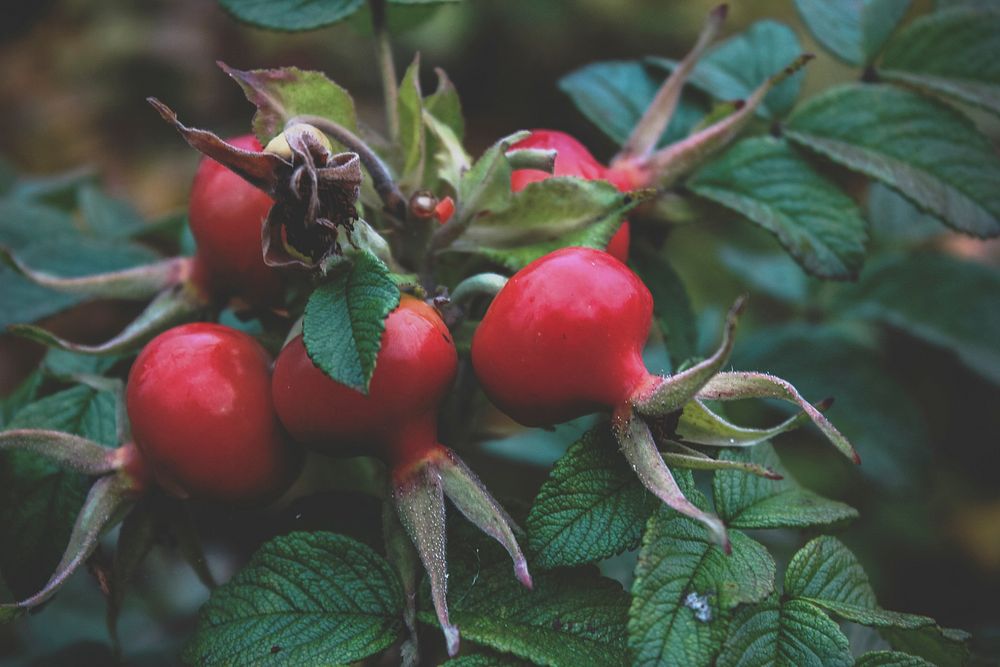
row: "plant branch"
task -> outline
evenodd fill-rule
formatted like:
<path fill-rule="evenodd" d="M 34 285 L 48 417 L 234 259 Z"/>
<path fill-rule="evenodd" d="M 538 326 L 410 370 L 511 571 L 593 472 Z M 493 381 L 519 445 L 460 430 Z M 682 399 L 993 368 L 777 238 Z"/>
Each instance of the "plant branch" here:
<path fill-rule="evenodd" d="M 371 14 L 376 43 L 376 59 L 378 63 L 382 82 L 387 124 L 390 138 L 394 143 L 399 140 L 400 128 L 400 123 L 398 111 L 398 99 L 397 76 L 388 31 L 386 27 L 386 0 L 368 0 Z"/>

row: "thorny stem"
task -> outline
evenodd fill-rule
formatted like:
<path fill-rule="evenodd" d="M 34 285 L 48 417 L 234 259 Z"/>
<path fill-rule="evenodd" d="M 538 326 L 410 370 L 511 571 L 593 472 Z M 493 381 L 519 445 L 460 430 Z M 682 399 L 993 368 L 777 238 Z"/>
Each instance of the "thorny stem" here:
<path fill-rule="evenodd" d="M 618 156 L 613 162 L 648 156 L 655 147 L 674 114 L 684 85 L 705 50 L 717 36 L 728 14 L 728 5 L 722 4 L 714 8 L 710 13 L 695 45 L 668 77 L 633 130 Z"/>
<path fill-rule="evenodd" d="M 376 55 L 381 75 L 386 113 L 387 126 L 391 140 L 395 143 L 399 140 L 400 126 L 398 111 L 398 99 L 397 76 L 388 31 L 386 27 L 386 0 L 369 0 L 369 4 L 376 43 Z"/>
<path fill-rule="evenodd" d="M 351 151 L 355 152 L 371 176 L 376 190 L 382 199 L 386 209 L 400 221 L 405 220 L 407 204 L 406 200 L 396 184 L 387 166 L 362 139 L 343 126 L 325 117 L 313 115 L 301 115 L 291 119 L 286 123 L 286 127 L 299 123 L 309 124 L 324 132 Z"/>

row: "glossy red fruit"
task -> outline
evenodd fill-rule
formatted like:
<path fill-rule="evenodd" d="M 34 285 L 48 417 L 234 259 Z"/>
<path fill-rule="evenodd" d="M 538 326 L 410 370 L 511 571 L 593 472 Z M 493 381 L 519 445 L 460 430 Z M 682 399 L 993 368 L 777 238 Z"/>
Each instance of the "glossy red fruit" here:
<path fill-rule="evenodd" d="M 275 406 L 282 422 L 295 440 L 321 452 L 343 456 L 363 454 L 375 455 L 389 462 L 395 473 L 402 474 L 408 465 L 418 462 L 441 448 L 437 441 L 437 410 L 457 371 L 457 353 L 450 333 L 435 309 L 417 298 L 403 295 L 398 306 L 386 319 L 381 345 L 367 396 L 333 380 L 315 366 L 306 353 L 301 336 L 297 337 L 282 350 L 275 365 L 272 384 Z"/>
<path fill-rule="evenodd" d="M 271 400 L 270 359 L 266 351 L 249 335 L 215 323 L 196 323 L 178 326 L 159 335 L 146 345 L 131 368 L 126 389 L 127 409 L 135 443 L 159 484 L 174 496 L 242 503 L 266 499 L 282 492 L 297 470 L 298 457 L 281 428 Z"/>
<path fill-rule="evenodd" d="M 278 272 L 264 263 L 262 248 L 262 224 L 274 201 L 270 197 L 216 161 L 206 157 L 200 163 L 193 182 L 189 206 L 189 223 L 197 244 L 197 268 L 207 277 L 210 292 L 215 296 L 225 298 L 236 296 L 255 306 L 264 307 L 280 304 L 282 293 L 282 280 Z M 252 134 L 227 139 L 228 143 L 238 148 L 258 152 L 263 148 Z"/>
<path fill-rule="evenodd" d="M 629 268 L 605 251 L 574 247 L 561 249 L 536 260 L 515 274 L 496 296 L 475 333 L 472 345 L 472 359 L 477 376 L 487 394 L 502 410 L 522 424 L 531 426 L 552 425 L 594 412 L 615 409 L 656 378 L 648 373 L 640 355 L 651 326 L 653 302 L 649 290 Z"/>
<path fill-rule="evenodd" d="M 596 159 L 583 144 L 570 135 L 563 132 L 553 130 L 535 129 L 529 137 L 511 146 L 511 150 L 532 148 L 557 150 L 557 154 L 552 175 L 542 170 L 526 169 L 514 170 L 511 177 L 511 187 L 513 192 L 520 192 L 530 183 L 540 181 L 553 176 L 573 176 L 588 180 L 609 180 L 622 191 L 628 191 L 624 181 L 609 178 L 607 168 Z M 630 239 L 630 225 L 626 219 L 608 243 L 607 251 L 622 261 L 627 261 Z"/>

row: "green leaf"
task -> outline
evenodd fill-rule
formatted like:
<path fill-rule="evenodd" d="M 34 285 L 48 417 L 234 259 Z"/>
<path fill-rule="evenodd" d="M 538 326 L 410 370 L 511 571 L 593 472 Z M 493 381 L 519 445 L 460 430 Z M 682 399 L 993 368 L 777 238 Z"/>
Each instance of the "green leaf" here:
<path fill-rule="evenodd" d="M 152 251 L 136 244 L 102 240 L 64 234 L 38 241 L 20 250 L 18 257 L 29 266 L 38 270 L 66 277 L 74 277 L 128 268 L 155 261 L 160 258 Z M 8 267 L 0 266 L 0 281 L 3 285 L 0 295 L 0 328 L 11 324 L 31 322 L 64 309 L 81 301 L 81 297 L 56 292 L 37 285 L 18 275 Z"/>
<path fill-rule="evenodd" d="M 331 277 L 330 281 L 317 288 L 307 302 L 303 323 L 303 341 L 307 352 L 315 365 L 335 381 L 366 394 L 374 369 L 386 317 L 398 306 L 400 294 L 384 263 L 367 250 L 354 255 L 352 264 Z"/>
<path fill-rule="evenodd" d="M 1000 181 L 1000 159 L 986 138 L 978 132 L 969 120 L 946 105 L 891 86 L 853 84 L 835 88 L 810 99 L 790 117 L 786 130 L 788 137 L 851 169 L 861 172 L 894 188 L 956 230 L 979 237 L 1000 235 L 1000 190 L 994 186 Z"/>
<path fill-rule="evenodd" d="M 593 63 L 568 74 L 559 80 L 559 88 L 569 96 L 580 112 L 618 145 L 624 144 L 645 110 L 652 101 L 664 77 L 654 77 L 643 63 L 636 61 L 608 61 Z M 657 145 L 662 146 L 687 136 L 706 111 L 706 104 L 689 93 L 682 96 L 674 115 Z"/>
<path fill-rule="evenodd" d="M 833 621 L 811 603 L 801 600 L 792 600 L 782 603 L 773 597 L 761 605 L 743 607 L 730 623 L 730 633 L 716 664 L 720 667 L 849 667 L 854 664 L 848 640 Z"/>
<path fill-rule="evenodd" d="M 944 628 L 934 625 L 929 625 L 913 630 L 906 630 L 895 628 L 880 629 L 880 633 L 895 649 L 924 658 L 937 667 L 963 667 L 968 663 L 970 655 L 969 641 L 972 636 L 961 630 Z"/>
<path fill-rule="evenodd" d="M 37 242 L 65 236 L 78 236 L 79 232 L 74 225 L 73 217 L 57 209 L 35 203 L 8 199 L 0 201 L 0 244 L 14 251 L 20 251 Z"/>
<path fill-rule="evenodd" d="M 683 282 L 663 254 L 651 251 L 647 246 L 641 245 L 632 252 L 631 260 L 636 271 L 650 290 L 654 303 L 654 315 L 664 336 L 672 367 L 676 370 L 683 362 L 697 355 L 696 338 L 696 320 L 690 300 Z"/>
<path fill-rule="evenodd" d="M 532 567 L 545 569 L 595 562 L 637 547 L 641 538 L 644 525 L 650 514 L 660 503 L 655 497 L 647 493 L 621 455 L 606 422 L 590 430 L 574 443 L 556 463 L 548 479 L 542 486 L 526 520 Z"/>
<path fill-rule="evenodd" d="M 500 654 L 476 654 L 472 655 L 467 655 L 444 662 L 440 667 L 530 667 L 531 663 L 526 662 L 517 658 L 511 656 Z"/>
<path fill-rule="evenodd" d="M 87 476 L 66 471 L 42 457 L 26 452 L 9 452 L 0 456 L 0 569 L 12 592 L 20 599 L 37 592 L 46 583 L 60 561 L 89 487 Z M 21 409 L 7 426 L 11 428 L 43 428 L 76 434 L 109 446 L 117 445 L 117 399 L 111 392 L 99 391 L 87 386 L 78 386 L 51 395 Z"/>
<path fill-rule="evenodd" d="M 400 143 L 402 151 L 402 164 L 400 184 L 405 191 L 411 191 L 419 187 L 424 178 L 426 141 L 423 114 L 423 98 L 420 86 L 419 73 L 420 63 L 418 54 L 407 69 L 399 88 L 397 107 L 400 125 Z"/>
<path fill-rule="evenodd" d="M 804 305 L 809 297 L 809 278 L 789 255 L 783 252 L 754 252 L 726 244 L 718 250 L 719 259 L 726 268 L 751 288 L 779 301 L 799 306 Z"/>
<path fill-rule="evenodd" d="M 775 563 L 763 546 L 739 532 L 730 530 L 732 554 L 728 556 L 720 550 L 702 524 L 666 508 L 660 508 L 649 521 L 636 569 L 629 625 L 629 642 L 635 665 L 683 665 L 693 667 L 711 665 L 725 638 L 730 609 L 742 603 L 761 601 L 774 589 Z M 688 498 L 703 508 L 707 504 L 697 491 L 687 491 Z"/>
<path fill-rule="evenodd" d="M 857 518 L 858 512 L 844 503 L 827 499 L 800 486 L 782 465 L 772 445 L 765 443 L 750 448 L 724 451 L 720 457 L 724 460 L 751 462 L 771 469 L 784 476 L 783 480 L 771 480 L 737 471 L 720 470 L 714 475 L 713 486 L 716 508 L 721 518 L 731 527 L 751 529 L 812 526 L 834 524 Z"/>
<path fill-rule="evenodd" d="M 438 84 L 435 92 L 425 97 L 423 101 L 424 109 L 430 113 L 437 119 L 450 128 L 460 141 L 465 135 L 465 123 L 460 99 L 456 89 L 444 71 L 438 67 L 435 71 L 438 78 Z"/>
<path fill-rule="evenodd" d="M 759 330 L 739 340 L 733 355 L 735 367 L 763 370 L 788 379 L 807 397 L 814 400 L 832 396 L 836 402 L 825 414 L 856 447 L 863 462 L 858 470 L 877 486 L 890 489 L 919 488 L 923 482 L 929 457 L 928 428 L 920 408 L 884 365 L 881 356 L 842 331 L 824 326 L 791 325 Z M 871 410 L 870 405 L 879 405 L 878 410 Z M 785 413 L 795 410 L 790 405 Z"/>
<path fill-rule="evenodd" d="M 402 614 L 404 602 L 401 587 L 390 565 L 370 548 L 347 537 L 326 532 L 296 532 L 270 540 L 254 554 L 249 563 L 229 582 L 216 590 L 201 611 L 195 635 L 184 651 L 184 661 L 200 665 L 316 665 L 347 664 L 371 656 L 394 643 L 403 629 Z"/>
<path fill-rule="evenodd" d="M 995 383 L 1000 383 L 1000 271 L 978 263 L 964 261 L 936 253 L 919 253 L 886 258 L 865 271 L 857 286 L 842 292 L 840 303 L 847 315 L 872 319 L 900 329 L 916 337 L 952 351 L 972 370 Z"/>
<path fill-rule="evenodd" d="M 763 20 L 753 24 L 746 30 L 726 40 L 707 53 L 696 66 L 689 79 L 690 83 L 719 101 L 744 100 L 767 79 L 784 68 L 803 52 L 795 32 L 785 24 L 770 20 Z M 801 87 L 804 72 L 798 72 L 770 91 L 756 113 L 765 118 L 778 118 L 792 109 Z M 651 58 L 648 62 L 671 70 L 677 65 L 676 61 L 660 58 Z"/>
<path fill-rule="evenodd" d="M 980 106 L 1000 115 L 1000 61 L 996 58 L 1000 45 L 1000 14 L 994 2 L 993 11 L 955 10 L 924 15 L 909 25 L 890 41 L 878 70 L 881 78 L 914 86 L 928 92 L 939 94 Z"/>
<path fill-rule="evenodd" d="M 720 157 L 699 170 L 687 185 L 697 194 L 738 212 L 774 234 L 790 254 L 809 272 L 819 277 L 833 279 L 849 279 L 856 276 L 864 259 L 867 225 L 853 200 L 819 174 L 783 140 L 767 137 L 742 140 Z"/>
<path fill-rule="evenodd" d="M 529 185 L 522 191 L 510 197 L 508 205 L 498 210 L 485 210 L 476 215 L 467 231 L 452 247 L 456 250 L 478 254 L 510 269 L 517 270 L 544 254 L 565 246 L 580 246 L 603 249 L 620 226 L 624 214 L 645 200 L 643 194 L 619 192 L 616 187 L 605 181 L 588 181 L 571 177 L 552 177 Z"/>
<path fill-rule="evenodd" d="M 855 667 L 934 667 L 932 664 L 918 657 L 903 653 L 888 651 L 873 651 L 862 655 L 855 661 Z"/>
<path fill-rule="evenodd" d="M 873 240 L 889 243 L 918 244 L 947 232 L 942 222 L 933 216 L 922 212 L 912 203 L 904 197 L 884 184 L 876 182 L 871 184 L 868 195 L 867 206 L 867 217 L 871 222 Z"/>
<path fill-rule="evenodd" d="M 240 71 L 219 63 L 223 70 L 239 84 L 249 101 L 258 107 L 253 119 L 253 131 L 264 146 L 272 138 L 282 132 L 287 121 L 294 117 L 304 115 L 315 115 L 327 118 L 351 130 L 357 130 L 357 119 L 353 100 L 346 90 L 327 78 L 324 73 L 289 67 L 277 69 Z M 277 7 L 281 3 L 264 0 L 267 7 Z M 321 2 L 310 6 L 324 6 Z M 295 0 L 296 5 L 302 4 Z"/>
<path fill-rule="evenodd" d="M 458 186 L 455 217 L 452 224 L 459 220 L 466 225 L 482 211 L 498 210 L 508 206 L 512 198 L 510 183 L 512 168 L 506 154 L 512 145 L 530 135 L 528 131 L 519 131 L 502 138 L 489 147 L 463 176 Z"/>
<path fill-rule="evenodd" d="M 323 27 L 340 21 L 349 17 L 362 7 L 364 0 L 325 0 L 321 2 L 303 2 L 299 0 L 219 0 L 221 6 L 236 19 L 261 28 L 286 31 L 304 31 Z"/>
<path fill-rule="evenodd" d="M 865 571 L 854 555 L 838 539 L 828 536 L 822 536 L 811 541 L 799 550 L 792 559 L 785 573 L 785 594 L 810 602 L 846 620 L 874 627 L 892 627 L 906 629 L 914 629 L 934 624 L 933 620 L 927 617 L 885 610 L 879 607 Z"/>
<path fill-rule="evenodd" d="M 99 180 L 97 171 L 90 166 L 82 166 L 64 172 L 39 176 L 20 176 L 3 195 L 9 199 L 48 205 L 67 212 L 75 210 L 78 205 L 78 191 L 88 185 L 97 185 Z"/>
<path fill-rule="evenodd" d="M 436 91 L 423 99 L 424 121 L 426 128 L 426 153 L 431 163 L 425 168 L 424 185 L 434 193 L 444 193 L 443 183 L 457 193 L 463 175 L 471 166 L 471 159 L 462 144 L 464 133 L 464 121 L 460 99 L 453 85 L 443 70 L 437 68 L 438 84 Z"/>
<path fill-rule="evenodd" d="M 115 356 L 99 356 L 76 353 L 51 347 L 47 352 L 42 362 L 43 369 L 50 375 L 57 377 L 66 378 L 83 375 L 103 375 L 122 359 Z"/>
<path fill-rule="evenodd" d="M 458 560 L 451 558 L 449 592 L 451 619 L 461 630 L 463 640 L 474 642 L 527 659 L 536 664 L 557 667 L 568 665 L 626 665 L 625 631 L 628 596 L 617 582 L 595 575 L 591 569 L 564 569 L 534 574 L 532 591 L 525 590 L 511 575 L 509 562 L 495 561 L 480 562 L 470 558 Z M 424 623 L 437 623 L 432 611 L 421 611 L 419 617 Z"/>
<path fill-rule="evenodd" d="M 826 0 L 795 0 L 799 15 L 815 38 L 830 52 L 848 64 L 862 66 L 872 61 L 909 7 L 911 0 L 858 0 L 850 2 L 830 2 Z"/>
<path fill-rule="evenodd" d="M 12 417 L 24 407 L 35 400 L 44 379 L 44 374 L 36 369 L 15 388 L 0 399 L 0 428 L 6 428 Z"/>
<path fill-rule="evenodd" d="M 101 192 L 98 188 L 91 186 L 81 188 L 78 195 L 80 208 L 87 229 L 97 236 L 105 238 L 128 238 L 140 233 L 145 230 L 146 226 L 138 211 L 128 202 L 112 198 Z"/>

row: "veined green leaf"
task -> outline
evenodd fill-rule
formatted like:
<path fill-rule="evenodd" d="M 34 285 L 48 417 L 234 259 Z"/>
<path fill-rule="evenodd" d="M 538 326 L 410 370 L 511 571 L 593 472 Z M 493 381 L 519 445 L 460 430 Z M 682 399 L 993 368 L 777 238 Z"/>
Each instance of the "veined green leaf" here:
<path fill-rule="evenodd" d="M 555 464 L 549 477 L 540 490 L 526 520 L 532 566 L 546 568 L 595 562 L 638 546 L 646 520 L 660 502 L 642 487 L 633 471 L 619 452 L 607 424 L 602 423 L 585 433 Z"/>
<path fill-rule="evenodd" d="M 941 254 L 920 253 L 887 257 L 865 271 L 858 285 L 845 289 L 838 302 L 846 314 L 876 320 L 900 329 L 916 337 L 952 351 L 972 370 L 1000 385 L 1000 274 L 997 270 L 977 263 L 964 261 Z"/>
<path fill-rule="evenodd" d="M 691 667 L 710 665 L 724 642 L 731 609 L 742 603 L 758 602 L 771 593 L 774 587 L 775 563 L 763 546 L 737 531 L 729 531 L 733 553 L 728 556 L 719 549 L 703 525 L 666 508 L 660 508 L 649 521 L 637 564 L 629 624 L 629 645 L 633 653 L 633 665 L 685 665 Z M 688 498 L 703 508 L 707 503 L 696 490 L 687 490 Z"/>
<path fill-rule="evenodd" d="M 845 620 L 879 628 L 884 627 L 914 629 L 934 624 L 934 620 L 927 617 L 885 610 L 879 607 L 866 573 L 854 555 L 838 539 L 828 536 L 822 536 L 809 542 L 795 554 L 785 573 L 785 594 L 812 603 Z"/>
<path fill-rule="evenodd" d="M 838 87 L 812 98 L 791 115 L 785 133 L 789 138 L 853 170 L 861 172 L 894 188 L 956 230 L 979 237 L 991 237 L 1000 234 L 1000 190 L 995 186 L 1000 180 L 1000 161 L 989 141 L 977 131 L 970 121 L 953 109 L 917 94 L 890 86 L 853 84 Z"/>
<path fill-rule="evenodd" d="M 790 254 L 810 273 L 823 278 L 848 279 L 856 276 L 863 260 L 867 234 L 867 224 L 853 200 L 819 174 L 783 140 L 762 137 L 745 139 L 698 171 L 688 182 L 688 187 L 697 194 L 721 204 L 743 215 L 774 234 Z"/>
<path fill-rule="evenodd" d="M 385 318 L 399 303 L 400 293 L 383 262 L 367 251 L 354 254 L 351 264 L 332 276 L 331 280 L 317 288 L 310 297 L 306 306 L 303 323 L 303 343 L 314 364 L 335 381 L 366 394 L 375 366 L 375 362 L 380 348 Z"/>
<path fill-rule="evenodd" d="M 254 132 L 263 145 L 283 130 L 287 121 L 294 117 L 302 115 L 316 115 L 325 117 L 353 131 L 358 127 L 353 99 L 346 90 L 329 79 L 321 72 L 302 70 L 294 67 L 241 71 L 221 64 L 224 71 L 240 85 L 249 101 L 258 107 L 253 119 Z M 272 8 L 280 5 L 267 0 L 258 4 Z M 309 6 L 323 8 L 323 4 L 314 3 Z M 298 11 L 286 11 L 292 16 Z"/>
<path fill-rule="evenodd" d="M 304 3 L 299 0 L 218 0 L 223 8 L 239 20 L 261 28 L 286 31 L 301 31 L 310 30 L 326 26 L 348 18 L 363 6 L 365 0 L 330 0 Z"/>
<path fill-rule="evenodd" d="M 552 177 L 529 185 L 522 191 L 512 196 L 506 206 L 497 210 L 488 210 L 476 215 L 467 231 L 452 247 L 456 250 L 482 255 L 513 270 L 517 270 L 540 256 L 562 247 L 581 246 L 603 249 L 619 227 L 625 214 L 653 192 L 622 193 L 607 181 L 588 181 L 572 177 Z"/>
<path fill-rule="evenodd" d="M 403 591 L 390 565 L 367 546 L 343 536 L 324 532 L 298 532 L 273 539 L 256 552 L 247 566 L 229 582 L 216 590 L 200 612 L 198 627 L 184 654 L 185 662 L 202 665 L 323 665 L 352 663 L 379 652 L 393 643 L 402 632 Z"/>
<path fill-rule="evenodd" d="M 783 480 L 771 480 L 737 471 L 718 471 L 713 478 L 715 505 L 720 516 L 730 527 L 755 528 L 801 527 L 834 524 L 857 518 L 857 511 L 843 503 L 827 499 L 800 486 L 781 464 L 771 444 L 766 443 L 745 449 L 724 451 L 720 459 L 754 463 L 774 470 L 784 476 Z"/>
<path fill-rule="evenodd" d="M 720 667 L 849 667 L 854 664 L 848 641 L 837 625 L 812 603 L 801 600 L 778 601 L 775 596 L 762 604 L 742 607 L 731 622 L 729 635 L 716 663 Z"/>
<path fill-rule="evenodd" d="M 980 106 L 1000 115 L 1000 60 L 996 56 L 1000 49 L 1000 6 L 994 3 L 992 11 L 979 11 L 972 9 L 961 9 L 924 15 L 906 27 L 890 41 L 879 68 L 879 75 L 885 79 L 911 85 L 926 91 Z"/>
<path fill-rule="evenodd" d="M 828 51 L 849 64 L 860 66 L 869 63 L 879 52 L 882 46 L 909 7 L 911 0 L 854 0 L 850 2 L 830 2 L 826 0 L 795 0 L 796 7 L 805 24 L 814 36 Z"/>

